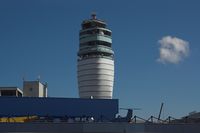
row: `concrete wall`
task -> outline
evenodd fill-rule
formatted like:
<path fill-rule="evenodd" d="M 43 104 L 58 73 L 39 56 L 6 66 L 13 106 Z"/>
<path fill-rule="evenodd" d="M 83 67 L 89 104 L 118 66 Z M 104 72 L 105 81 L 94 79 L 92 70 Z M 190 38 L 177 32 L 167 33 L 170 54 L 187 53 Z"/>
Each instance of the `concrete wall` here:
<path fill-rule="evenodd" d="M 44 86 L 41 82 L 37 81 L 24 81 L 23 86 L 23 90 L 25 98 L 26 97 L 47 97 L 47 92 L 45 90 L 45 84 Z"/>
<path fill-rule="evenodd" d="M 0 132 L 12 132 L 35 133 L 86 133 L 199 133 L 200 131 L 200 124 L 176 124 L 178 125 L 171 124 L 173 125 L 167 124 L 164 125 L 160 124 L 139 124 L 119 123 L 0 123 Z"/>

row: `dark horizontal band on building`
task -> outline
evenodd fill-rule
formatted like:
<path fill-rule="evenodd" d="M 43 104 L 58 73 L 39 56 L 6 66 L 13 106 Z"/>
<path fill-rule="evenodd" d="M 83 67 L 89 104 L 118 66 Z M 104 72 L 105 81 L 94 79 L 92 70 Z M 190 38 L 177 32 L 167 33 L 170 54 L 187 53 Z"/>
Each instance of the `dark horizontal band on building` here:
<path fill-rule="evenodd" d="M 76 60 L 78 61 L 82 61 L 88 59 L 95 59 L 96 58 L 97 59 L 102 58 L 107 59 L 114 60 L 114 57 L 112 56 L 107 56 L 99 55 L 97 56 L 89 56 L 85 57 L 87 56 L 81 57 L 80 57 Z"/>
<path fill-rule="evenodd" d="M 109 63 L 105 63 L 104 62 L 100 63 L 90 63 L 80 64 L 82 65 L 78 64 L 78 67 L 90 65 L 98 65 L 102 64 L 103 65 L 107 65 L 114 66 L 114 64 Z"/>
<path fill-rule="evenodd" d="M 83 43 L 80 43 L 80 47 L 84 46 L 88 46 L 101 45 L 111 47 L 111 43 L 104 41 L 97 40 L 95 41 L 91 41 Z"/>
<path fill-rule="evenodd" d="M 79 36 L 80 34 L 80 36 L 88 34 L 90 35 L 99 34 L 104 34 L 110 36 L 111 36 L 111 32 L 103 29 L 101 29 L 95 28 L 97 29 L 93 29 L 85 31 L 82 32 L 81 30 Z"/>
<path fill-rule="evenodd" d="M 87 29 L 97 27 L 106 28 L 106 23 L 100 20 L 89 20 L 91 21 L 86 20 L 88 21 L 83 21 L 82 26 L 83 31 L 85 29 Z"/>

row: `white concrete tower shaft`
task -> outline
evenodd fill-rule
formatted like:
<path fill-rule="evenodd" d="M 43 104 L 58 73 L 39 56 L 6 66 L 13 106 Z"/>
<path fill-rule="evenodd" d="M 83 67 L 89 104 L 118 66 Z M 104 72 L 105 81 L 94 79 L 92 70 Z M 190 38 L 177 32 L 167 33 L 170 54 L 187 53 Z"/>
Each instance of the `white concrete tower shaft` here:
<path fill-rule="evenodd" d="M 80 43 L 78 55 L 78 80 L 79 94 L 80 98 L 90 98 L 92 97 L 96 99 L 112 99 L 113 92 L 114 74 L 114 53 L 111 46 L 112 44 L 111 30 L 110 30 L 106 28 L 106 24 L 104 21 L 97 19 L 95 14 L 92 14 L 92 18 L 88 20 L 84 20 L 82 23 L 82 28 L 80 31 L 80 37 L 79 39 Z"/>

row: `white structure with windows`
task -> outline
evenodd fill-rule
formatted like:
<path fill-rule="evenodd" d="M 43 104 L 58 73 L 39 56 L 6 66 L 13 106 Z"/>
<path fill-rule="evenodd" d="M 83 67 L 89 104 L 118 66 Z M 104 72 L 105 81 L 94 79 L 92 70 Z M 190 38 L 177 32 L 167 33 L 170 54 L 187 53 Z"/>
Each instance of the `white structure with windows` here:
<path fill-rule="evenodd" d="M 45 84 L 43 84 L 39 81 L 24 81 L 23 84 L 23 96 L 26 97 L 47 97 L 47 85 Z"/>
<path fill-rule="evenodd" d="M 23 93 L 18 87 L 0 87 L 0 96 L 9 96 L 22 97 Z"/>

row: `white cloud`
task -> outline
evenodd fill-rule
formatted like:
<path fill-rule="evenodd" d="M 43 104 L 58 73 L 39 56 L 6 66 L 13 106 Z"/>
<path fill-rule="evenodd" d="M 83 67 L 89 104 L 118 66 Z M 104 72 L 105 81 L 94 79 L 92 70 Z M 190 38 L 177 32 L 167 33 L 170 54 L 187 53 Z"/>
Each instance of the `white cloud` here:
<path fill-rule="evenodd" d="M 157 42 L 160 44 L 160 48 L 159 49 L 160 55 L 159 59 L 156 60 L 160 62 L 163 63 L 170 63 L 177 64 L 181 61 L 186 57 L 188 56 L 189 52 L 189 42 L 186 41 L 176 37 L 166 36 L 164 37 L 160 40 Z"/>

